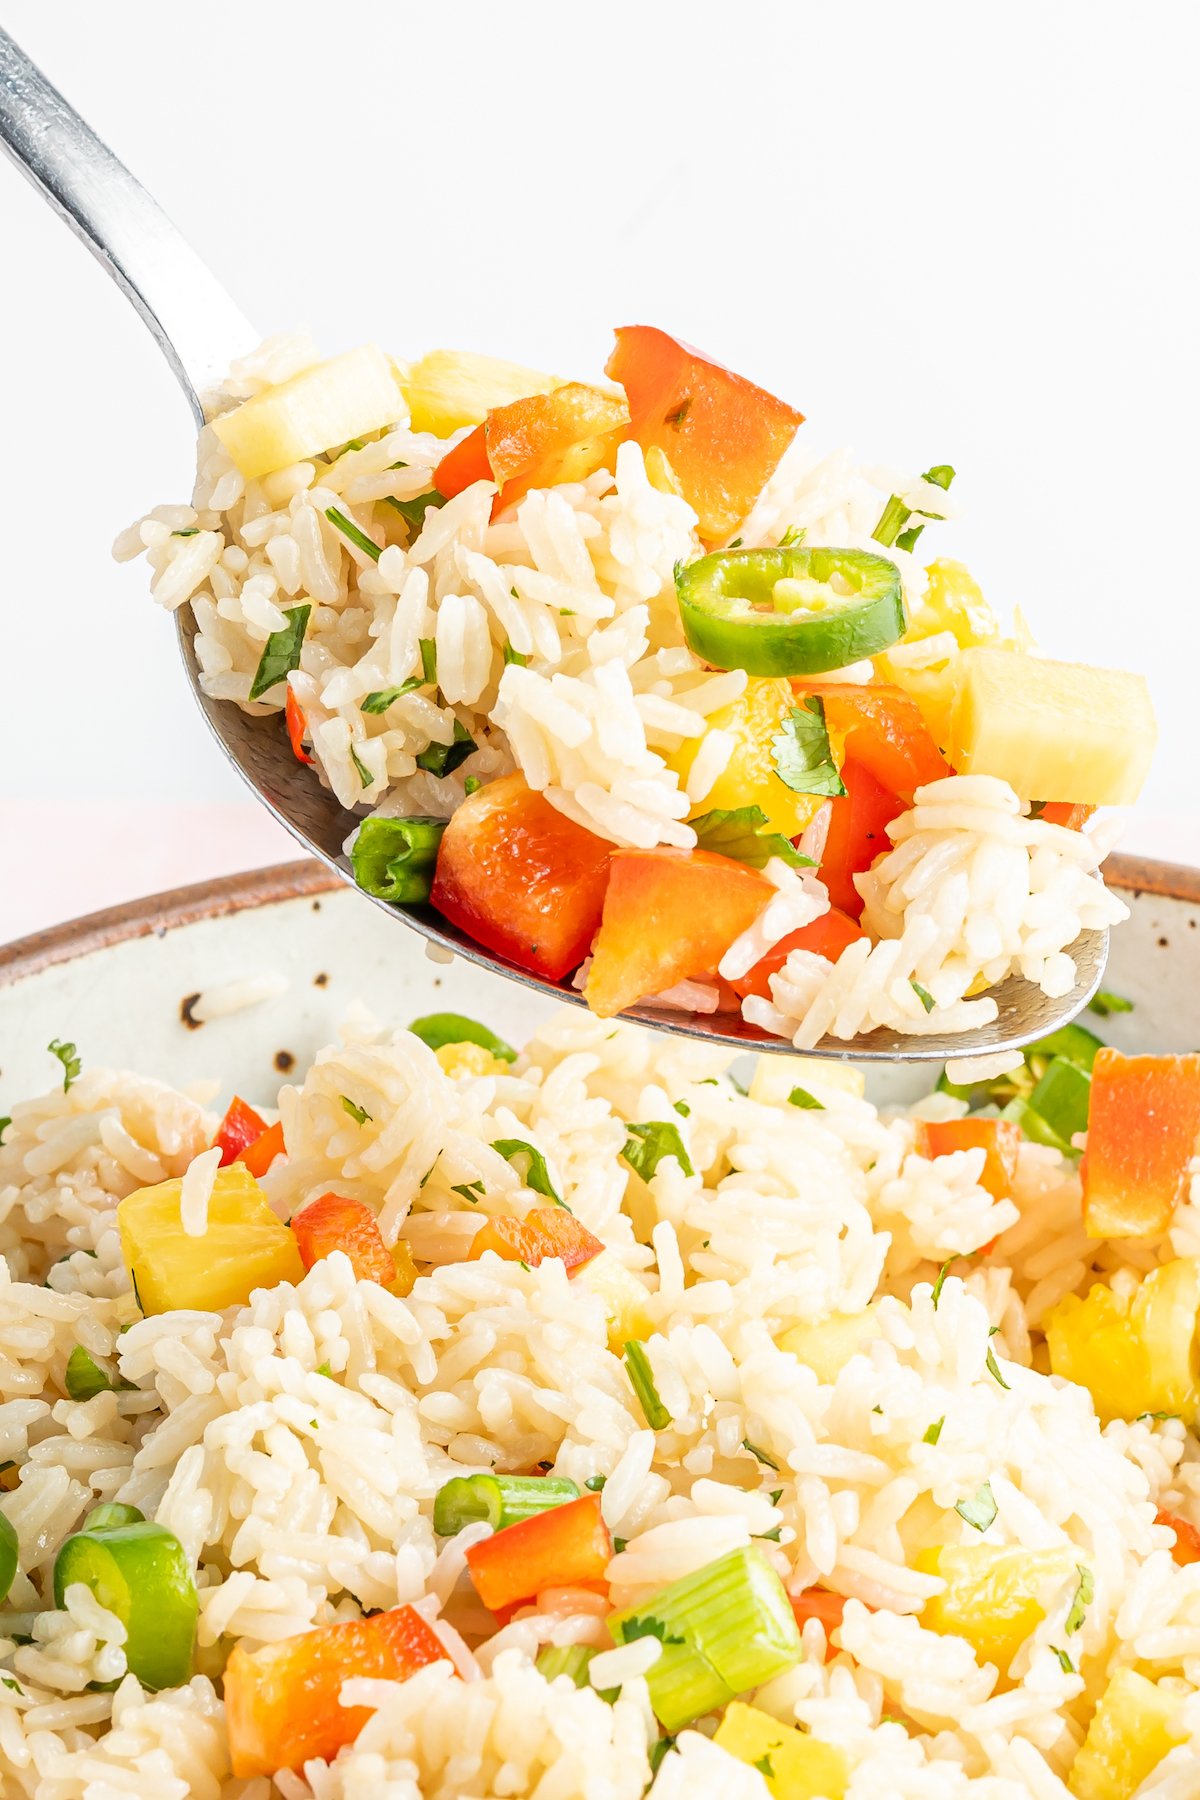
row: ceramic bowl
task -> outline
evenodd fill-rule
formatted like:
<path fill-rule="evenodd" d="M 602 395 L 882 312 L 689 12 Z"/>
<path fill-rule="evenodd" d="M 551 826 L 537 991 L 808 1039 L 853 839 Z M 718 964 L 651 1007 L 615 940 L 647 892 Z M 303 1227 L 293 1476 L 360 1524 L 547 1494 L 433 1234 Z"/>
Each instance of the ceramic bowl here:
<path fill-rule="evenodd" d="M 469 1013 L 518 1045 L 555 1004 L 537 993 L 458 960 L 447 965 L 428 960 L 422 939 L 345 887 L 315 862 L 305 861 L 213 881 L 137 901 L 60 926 L 0 949 L 0 1105 L 49 1087 L 60 1071 L 45 1047 L 55 1038 L 72 1040 L 86 1063 L 129 1067 L 177 1084 L 215 1076 L 223 1097 L 236 1090 L 253 1102 L 272 1103 L 282 1080 L 297 1079 L 355 1002 L 395 1025 L 436 1009 Z M 1174 1051 L 1200 1048 L 1200 870 L 1113 856 L 1105 873 L 1131 906 L 1132 920 L 1115 930 L 1106 987 L 1134 1001 L 1133 1011 L 1094 1022 L 1103 1037 L 1125 1049 Z M 278 978 L 276 997 L 197 1026 L 190 1020 L 190 1002 L 202 991 L 264 973 Z M 929 1087 L 929 1073 L 913 1068 L 878 1071 L 870 1083 L 877 1098 L 910 1099 Z"/>

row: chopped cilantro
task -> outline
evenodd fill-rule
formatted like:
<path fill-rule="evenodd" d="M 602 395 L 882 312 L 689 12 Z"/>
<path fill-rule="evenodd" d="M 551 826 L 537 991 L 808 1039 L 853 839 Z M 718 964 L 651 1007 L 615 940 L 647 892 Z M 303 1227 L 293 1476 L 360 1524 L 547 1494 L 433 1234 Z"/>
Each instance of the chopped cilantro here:
<path fill-rule="evenodd" d="M 931 1445 L 937 1445 L 945 1422 L 945 1415 L 928 1426 L 923 1436 L 922 1442 Z"/>
<path fill-rule="evenodd" d="M 690 1117 L 691 1109 L 687 1102 L 681 1100 L 674 1103 L 674 1110 L 681 1116 L 685 1118 Z"/>
<path fill-rule="evenodd" d="M 805 1110 L 825 1110 L 824 1104 L 815 1098 L 812 1094 L 802 1087 L 794 1087 L 789 1095 L 789 1104 Z"/>
<path fill-rule="evenodd" d="M 755 1457 L 759 1463 L 778 1473 L 780 1466 L 768 1453 L 757 1446 L 747 1438 L 743 1438 L 741 1447 Z"/>
<path fill-rule="evenodd" d="M 59 1060 L 63 1069 L 63 1092 L 67 1092 L 81 1072 L 82 1064 L 75 1043 L 54 1038 L 47 1047 L 49 1052 Z"/>
<path fill-rule="evenodd" d="M 448 745 L 437 743 L 430 743 L 427 748 L 416 757 L 416 765 L 437 776 L 449 775 L 479 747 L 459 720 L 455 717 L 452 743 Z"/>
<path fill-rule="evenodd" d="M 785 835 L 764 829 L 769 823 L 765 812 L 757 804 L 731 809 L 715 809 L 692 821 L 699 847 L 759 869 L 774 857 L 792 867 L 814 867 L 814 860 L 797 851 Z"/>
<path fill-rule="evenodd" d="M 790 708 L 778 734 L 771 739 L 770 748 L 775 774 L 794 792 L 833 797 L 844 796 L 846 789 L 834 761 L 825 721 L 824 704 L 820 696 L 808 696 L 802 706 Z"/>
<path fill-rule="evenodd" d="M 1057 1646 L 1049 1646 L 1058 1660 L 1063 1672 L 1070 1673 L 1077 1673 L 1075 1665 L 1067 1651 Z"/>
<path fill-rule="evenodd" d="M 1083 1565 L 1076 1565 L 1078 1581 L 1071 1607 L 1065 1622 L 1065 1632 L 1071 1636 L 1080 1630 L 1084 1622 L 1087 1608 L 1094 1597 L 1094 1577 L 1090 1568 Z"/>
<path fill-rule="evenodd" d="M 934 998 L 926 988 L 914 979 L 909 983 L 927 1014 L 933 1011 L 935 1004 Z"/>
<path fill-rule="evenodd" d="M 257 700 L 285 679 L 287 674 L 300 666 L 301 652 L 308 621 L 312 610 L 310 602 L 286 610 L 287 625 L 269 636 L 264 647 L 248 696 L 251 701 Z"/>
<path fill-rule="evenodd" d="M 514 1139 L 501 1139 L 493 1142 L 491 1147 L 511 1163 L 514 1156 L 525 1155 L 528 1159 L 528 1171 L 524 1177 L 524 1185 L 567 1209 L 550 1176 L 545 1156 L 537 1147 L 524 1140 Z"/>
<path fill-rule="evenodd" d="M 360 710 L 366 714 L 376 715 L 384 713 L 399 698 L 425 685 L 423 678 L 410 677 L 398 686 L 370 692 L 360 703 Z"/>
<path fill-rule="evenodd" d="M 598 1474 L 585 1479 L 584 1486 L 589 1492 L 602 1492 L 606 1484 L 607 1478 L 604 1474 Z"/>
<path fill-rule="evenodd" d="M 646 1615 L 641 1617 L 633 1617 L 624 1621 L 621 1627 L 621 1642 L 627 1643 L 644 1638 L 655 1638 L 664 1645 L 681 1645 L 685 1642 L 684 1638 L 671 1632 L 663 1621 L 651 1615 Z"/>
<path fill-rule="evenodd" d="M 350 542 L 376 562 L 380 559 L 382 552 L 380 547 L 349 518 L 336 507 L 330 507 L 325 510 L 325 516 Z"/>
<path fill-rule="evenodd" d="M 403 518 L 408 528 L 411 540 L 415 540 L 423 528 L 428 510 L 440 508 L 446 503 L 446 499 L 434 489 L 409 500 L 400 500 L 390 496 L 385 497 L 385 503 Z"/>
<path fill-rule="evenodd" d="M 451 1191 L 460 1195 L 470 1204 L 476 1205 L 485 1192 L 484 1184 L 477 1180 L 470 1182 L 452 1185 Z"/>
<path fill-rule="evenodd" d="M 343 1093 L 340 1097 L 341 1105 L 346 1112 L 360 1126 L 369 1121 L 373 1123 L 373 1116 L 363 1107 L 357 1104 Z"/>
<path fill-rule="evenodd" d="M 365 789 L 371 786 L 375 782 L 375 777 L 360 758 L 351 744 L 350 749 L 351 760 L 359 777 L 361 786 Z"/>
<path fill-rule="evenodd" d="M 503 661 L 505 665 L 528 666 L 528 657 L 514 649 L 510 642 L 506 642 L 503 647 Z"/>
<path fill-rule="evenodd" d="M 674 1157 L 684 1175 L 690 1177 L 696 1174 L 678 1129 L 673 1123 L 656 1121 L 647 1123 L 628 1123 L 627 1128 L 629 1135 L 621 1154 L 640 1177 L 648 1182 L 653 1176 L 664 1158 Z"/>
<path fill-rule="evenodd" d="M 957 1258 L 953 1256 L 945 1261 L 941 1267 L 932 1289 L 931 1298 L 933 1309 L 937 1310 L 944 1283 L 952 1263 Z"/>
<path fill-rule="evenodd" d="M 964 1520 L 968 1524 L 978 1531 L 985 1532 L 997 1517 L 997 1507 L 990 1482 L 984 1482 L 974 1495 L 956 1503 L 955 1509 Z"/>
<path fill-rule="evenodd" d="M 764 1754 L 753 1761 L 753 1766 L 769 1781 L 774 1779 L 775 1773 L 769 1752 Z"/>

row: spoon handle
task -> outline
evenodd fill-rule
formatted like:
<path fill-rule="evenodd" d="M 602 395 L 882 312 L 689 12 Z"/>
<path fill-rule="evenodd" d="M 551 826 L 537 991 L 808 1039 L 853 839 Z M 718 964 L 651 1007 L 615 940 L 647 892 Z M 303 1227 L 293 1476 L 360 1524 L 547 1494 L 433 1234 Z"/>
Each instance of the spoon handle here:
<path fill-rule="evenodd" d="M 7 33 L 0 29 L 0 144 L 108 272 L 142 316 L 180 381 L 199 426 L 205 421 L 203 397 L 215 388 L 233 359 L 252 349 L 259 336 L 156 202 L 42 74 Z"/>

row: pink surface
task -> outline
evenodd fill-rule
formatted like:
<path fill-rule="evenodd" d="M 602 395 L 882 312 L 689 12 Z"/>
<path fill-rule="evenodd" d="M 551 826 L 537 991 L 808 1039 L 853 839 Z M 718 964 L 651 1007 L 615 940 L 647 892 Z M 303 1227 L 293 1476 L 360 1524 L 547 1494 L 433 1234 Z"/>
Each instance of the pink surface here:
<path fill-rule="evenodd" d="M 57 923 L 151 893 L 247 869 L 296 859 L 303 854 L 298 843 L 255 802 L 134 805 L 122 802 L 98 804 L 87 797 L 74 806 L 0 800 L 0 840 L 6 845 L 9 879 L 0 885 L 0 943 Z"/>

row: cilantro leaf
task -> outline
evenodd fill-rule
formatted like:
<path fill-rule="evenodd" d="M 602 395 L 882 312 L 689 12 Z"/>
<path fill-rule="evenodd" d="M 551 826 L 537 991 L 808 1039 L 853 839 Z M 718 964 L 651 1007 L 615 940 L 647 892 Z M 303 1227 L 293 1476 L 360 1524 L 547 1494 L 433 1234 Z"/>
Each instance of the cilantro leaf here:
<path fill-rule="evenodd" d="M 1087 1608 L 1094 1597 L 1094 1578 L 1090 1567 L 1077 1564 L 1078 1583 L 1065 1624 L 1065 1630 L 1068 1635 L 1072 1635 L 1080 1630 L 1084 1622 Z"/>
<path fill-rule="evenodd" d="M 484 1184 L 479 1180 L 453 1185 L 451 1191 L 460 1195 L 470 1204 L 476 1205 L 485 1192 Z"/>
<path fill-rule="evenodd" d="M 790 867 L 815 867 L 813 859 L 801 854 L 783 834 L 766 829 L 769 823 L 765 812 L 756 804 L 732 809 L 715 809 L 692 821 L 699 847 L 761 870 L 772 857 L 778 857 Z"/>
<path fill-rule="evenodd" d="M 371 786 L 375 780 L 375 776 L 365 765 L 351 745 L 350 750 L 351 759 L 359 777 L 361 786 L 365 789 Z"/>
<path fill-rule="evenodd" d="M 524 1178 L 524 1185 L 569 1210 L 554 1185 L 550 1176 L 546 1159 L 542 1152 L 529 1142 L 517 1139 L 501 1139 L 493 1142 L 491 1147 L 512 1164 L 513 1156 L 524 1155 L 528 1157 L 528 1171 Z"/>
<path fill-rule="evenodd" d="M 643 1180 L 649 1181 L 664 1158 L 674 1156 L 684 1176 L 693 1176 L 695 1172 L 677 1126 L 672 1123 L 655 1121 L 647 1123 L 629 1123 L 626 1128 L 630 1135 L 623 1148 L 622 1156 Z"/>
<path fill-rule="evenodd" d="M 425 683 L 423 678 L 411 677 L 399 685 L 387 689 L 371 691 L 360 703 L 360 710 L 366 714 L 376 715 L 384 713 L 399 698 L 422 687 Z"/>
<path fill-rule="evenodd" d="M 942 1264 L 932 1289 L 931 1298 L 933 1309 L 937 1310 L 944 1283 L 952 1263 L 958 1257 L 952 1256 Z"/>
<path fill-rule="evenodd" d="M 755 1457 L 759 1463 L 779 1473 L 779 1464 L 766 1452 L 746 1438 L 743 1438 L 741 1447 Z"/>
<path fill-rule="evenodd" d="M 922 1438 L 923 1443 L 931 1445 L 937 1445 L 945 1422 L 945 1415 L 928 1426 Z"/>
<path fill-rule="evenodd" d="M 1063 1672 L 1070 1673 L 1078 1673 L 1075 1665 L 1067 1651 L 1057 1646 L 1050 1646 L 1052 1652 L 1058 1660 Z"/>
<path fill-rule="evenodd" d="M 528 665 L 528 656 L 515 650 L 509 641 L 503 645 L 503 661 L 505 666 L 514 665 L 523 667 Z"/>
<path fill-rule="evenodd" d="M 376 562 L 380 560 L 382 549 L 346 515 L 336 507 L 325 508 L 325 516 L 350 542 Z"/>
<path fill-rule="evenodd" d="M 973 1496 L 956 1503 L 955 1509 L 967 1524 L 981 1532 L 986 1531 L 996 1518 L 998 1510 L 990 1482 L 985 1482 Z"/>
<path fill-rule="evenodd" d="M 4 1116 L 0 1118 L 0 1147 L 4 1142 L 5 1134 L 8 1128 L 13 1122 L 11 1116 Z"/>
<path fill-rule="evenodd" d="M 286 610 L 287 625 L 269 636 L 264 647 L 249 693 L 249 699 L 253 701 L 260 698 L 286 678 L 287 674 L 300 666 L 301 652 L 308 621 L 312 610 L 309 602 Z"/>
<path fill-rule="evenodd" d="M 825 1110 L 824 1104 L 802 1087 L 794 1087 L 789 1095 L 787 1103 L 805 1110 Z"/>
<path fill-rule="evenodd" d="M 428 510 L 439 508 L 446 504 L 446 498 L 433 489 L 412 499 L 402 500 L 389 496 L 385 497 L 385 503 L 403 518 L 408 528 L 411 541 L 415 540 L 423 528 Z"/>
<path fill-rule="evenodd" d="M 985 1365 L 987 1370 L 1003 1389 L 1010 1390 L 1010 1386 L 1000 1372 L 993 1350 L 989 1347 Z"/>
<path fill-rule="evenodd" d="M 479 747 L 457 718 L 454 722 L 453 740 L 450 745 L 432 743 L 414 759 L 418 766 L 437 776 L 449 775 Z"/>
<path fill-rule="evenodd" d="M 927 989 L 915 980 L 911 980 L 910 984 L 913 990 L 927 1014 L 931 1012 L 935 1005 L 934 998 Z"/>
<path fill-rule="evenodd" d="M 834 797 L 843 796 L 847 791 L 833 759 L 825 718 L 823 702 L 819 696 L 808 696 L 802 706 L 791 708 L 778 734 L 771 739 L 771 755 L 776 775 L 794 792 Z"/>
<path fill-rule="evenodd" d="M 63 1092 L 67 1092 L 81 1072 L 82 1062 L 74 1043 L 54 1038 L 47 1047 L 48 1051 L 59 1060 L 63 1068 Z"/>
<path fill-rule="evenodd" d="M 775 1779 L 775 1773 L 772 1761 L 769 1753 L 765 1752 L 755 1760 L 753 1766 L 762 1773 L 768 1781 Z"/>
<path fill-rule="evenodd" d="M 373 1123 L 373 1116 L 364 1108 L 352 1101 L 347 1095 L 343 1094 L 340 1098 L 342 1107 L 347 1113 L 360 1126 L 369 1121 Z"/>

